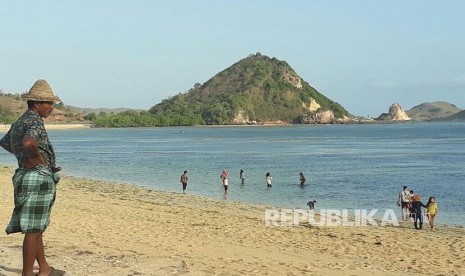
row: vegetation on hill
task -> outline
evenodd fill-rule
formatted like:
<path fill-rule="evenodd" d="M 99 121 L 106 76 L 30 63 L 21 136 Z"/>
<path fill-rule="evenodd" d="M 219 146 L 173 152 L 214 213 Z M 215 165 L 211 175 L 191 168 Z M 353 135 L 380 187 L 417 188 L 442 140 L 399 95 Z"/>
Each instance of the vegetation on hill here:
<path fill-rule="evenodd" d="M 90 113 L 83 118 L 92 121 L 96 127 L 167 126 L 196 125 L 215 124 L 213 125 L 234 124 L 259 123 L 282 121 L 287 122 L 302 123 L 305 117 L 324 111 L 332 111 L 337 118 L 351 115 L 342 106 L 321 94 L 300 78 L 286 62 L 265 56 L 258 53 L 238 62 L 213 77 L 202 85 L 198 83 L 186 92 L 175 95 L 150 108 L 149 112 L 131 110 L 115 114 L 99 113 Z"/>
<path fill-rule="evenodd" d="M 257 53 L 241 60 L 216 75 L 203 84 L 197 83 L 185 93 L 180 93 L 153 106 L 148 111 L 127 109 L 86 109 L 58 104 L 55 110 L 45 122 L 68 123 L 81 122 L 85 120 L 92 122 L 97 127 L 138 127 L 208 125 L 270 123 L 282 122 L 287 123 L 322 123 L 323 116 L 333 122 L 333 117 L 338 118 L 350 117 L 349 113 L 340 105 L 324 96 L 302 79 L 295 72 L 286 62 Z M 465 113 L 453 105 L 445 102 L 432 102 L 419 105 L 405 112 L 414 120 L 465 120 Z M 7 124 L 14 122 L 26 109 L 26 103 L 20 98 L 20 94 L 4 94 L 0 89 L 0 123 Z"/>
<path fill-rule="evenodd" d="M 436 120 L 443 119 L 447 117 L 451 116 L 461 111 L 461 110 L 454 105 L 446 102 L 440 101 L 434 102 L 429 102 L 418 105 L 414 107 L 407 111 L 407 113 L 413 120 L 422 121 Z"/>
<path fill-rule="evenodd" d="M 21 99 L 19 94 L 6 94 L 0 91 L 0 124 L 9 124 L 15 121 L 18 117 L 25 109 L 25 103 Z"/>
<path fill-rule="evenodd" d="M 80 110 L 74 107 L 58 105 L 56 110 L 48 120 L 52 122 L 66 122 L 88 120 L 98 127 L 172 126 L 187 125 L 266 123 L 279 121 L 284 122 L 303 123 L 309 117 L 327 111 L 332 112 L 337 119 L 350 115 L 342 106 L 324 96 L 299 77 L 296 73 L 286 62 L 257 53 L 241 60 L 213 77 L 202 85 L 198 83 L 187 92 L 178 94 L 154 106 L 147 111 L 128 110 L 118 113 L 93 112 L 85 115 L 81 115 L 84 109 Z M 11 104 L 0 105 L 1 119 L 4 123 L 12 123 L 25 109 L 25 103 L 19 99 L 19 95 L 11 95 L 15 100 L 24 106 L 18 113 L 8 109 Z"/>
<path fill-rule="evenodd" d="M 445 118 L 442 120 L 451 121 L 465 121 L 465 110 L 463 110 L 459 112 Z"/>
<path fill-rule="evenodd" d="M 99 109 L 93 109 L 79 108 L 65 105 L 62 103 L 56 104 L 52 115 L 43 120 L 47 123 L 81 123 L 87 120 L 93 122 L 95 126 L 104 127 L 119 127 L 152 126 L 169 125 L 169 122 L 157 120 L 155 116 L 146 111 L 142 112 L 135 111 L 122 108 L 120 109 L 100 109 L 103 110 L 108 111 L 108 113 L 101 111 L 98 113 L 93 112 L 86 115 L 85 111 L 94 110 L 101 110 Z M 0 124 L 12 124 L 26 110 L 27 106 L 26 102 L 22 100 L 20 94 L 8 94 L 0 92 Z M 124 111 L 122 115 L 118 115 L 117 111 Z"/>
<path fill-rule="evenodd" d="M 0 124 L 10 124 L 14 122 L 22 114 L 23 114 L 27 107 L 26 101 L 22 100 L 20 94 L 7 94 L 0 91 Z M 52 114 L 52 115 L 44 119 L 45 122 L 50 123 L 72 123 L 81 122 L 84 120 L 81 114 L 70 110 L 62 103 L 55 105 L 55 109 Z"/>
<path fill-rule="evenodd" d="M 167 117 L 176 120 L 177 116 L 191 118 L 185 123 L 194 124 L 227 124 L 242 123 L 254 121 L 259 122 L 281 121 L 301 123 L 302 118 L 316 112 L 332 110 L 337 118 L 350 115 L 342 106 L 326 97 L 317 91 L 306 82 L 302 80 L 286 62 L 257 53 L 239 61 L 213 77 L 202 85 L 198 83 L 186 93 L 181 93 L 150 108 L 149 112 L 155 115 Z M 315 101 L 319 106 L 316 110 L 310 110 L 309 106 Z"/>
<path fill-rule="evenodd" d="M 147 111 L 142 111 L 129 110 L 119 113 L 106 113 L 102 112 L 97 114 L 93 113 L 87 114 L 84 119 L 91 121 L 95 127 L 143 127 L 166 126 L 177 126 L 198 125 L 202 123 L 200 121 L 196 121 L 192 118 L 185 116 L 175 114 L 169 115 L 156 115 L 152 114 Z"/>
<path fill-rule="evenodd" d="M 139 109 L 123 108 L 90 108 L 78 107 L 69 105 L 65 105 L 65 108 L 70 111 L 82 114 L 88 114 L 93 113 L 97 114 L 102 113 L 108 113 L 106 114 L 116 113 L 114 114 L 121 113 L 127 111 L 144 111 L 143 109 Z"/>

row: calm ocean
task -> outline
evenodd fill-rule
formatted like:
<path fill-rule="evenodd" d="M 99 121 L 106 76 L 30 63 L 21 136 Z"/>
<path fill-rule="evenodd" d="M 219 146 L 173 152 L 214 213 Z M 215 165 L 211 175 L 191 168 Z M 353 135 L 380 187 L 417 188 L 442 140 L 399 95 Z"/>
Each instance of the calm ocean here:
<path fill-rule="evenodd" d="M 63 172 L 69 175 L 129 183 L 165 191 L 181 191 L 180 176 L 185 169 L 189 171 L 188 193 L 224 199 L 219 176 L 224 167 L 230 172 L 229 200 L 268 204 L 289 208 L 307 208 L 306 202 L 312 199 L 317 201 L 317 209 L 379 209 L 382 215 L 387 208 L 399 209 L 396 205 L 397 196 L 404 184 L 422 195 L 422 200 L 425 204 L 429 196 L 435 196 L 439 206 L 438 223 L 465 225 L 465 123 L 409 123 L 405 124 L 360 125 L 318 125 L 267 127 L 193 127 L 106 129 L 85 129 L 49 131 L 49 135 L 57 154 L 57 165 L 63 167 Z M 16 165 L 14 157 L 1 149 L 0 163 Z M 266 188 L 265 177 L 266 171 L 273 175 L 273 186 L 270 190 Z M 307 179 L 307 185 L 301 188 L 299 184 L 299 172 L 303 172 Z M 243 168 L 246 182 L 242 186 L 238 174 Z"/>

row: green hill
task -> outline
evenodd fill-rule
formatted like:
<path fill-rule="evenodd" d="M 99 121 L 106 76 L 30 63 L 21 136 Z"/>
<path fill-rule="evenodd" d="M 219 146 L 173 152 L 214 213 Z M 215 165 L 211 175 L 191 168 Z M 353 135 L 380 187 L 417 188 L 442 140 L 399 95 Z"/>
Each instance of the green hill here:
<path fill-rule="evenodd" d="M 422 121 L 426 121 L 443 119 L 447 117 L 451 116 L 461 111 L 461 110 L 454 105 L 446 102 L 440 101 L 434 102 L 429 102 L 418 105 L 414 107 L 407 111 L 407 113 L 413 120 Z"/>
<path fill-rule="evenodd" d="M 26 103 L 21 100 L 19 94 L 5 94 L 2 92 L 0 92 L 0 124 L 8 124 L 14 122 L 26 109 Z"/>
<path fill-rule="evenodd" d="M 234 124 L 278 122 L 288 122 L 301 123 L 310 117 L 325 111 L 333 112 L 335 118 L 343 118 L 350 115 L 342 106 L 324 96 L 302 79 L 298 75 L 286 62 L 257 53 L 241 60 L 216 75 L 203 84 L 197 84 L 186 93 L 181 93 L 150 108 L 149 112 L 155 115 L 173 118 L 189 118 L 191 124 Z"/>
<path fill-rule="evenodd" d="M 19 93 L 13 94 L 0 92 L 0 124 L 10 124 L 14 122 L 20 115 L 24 113 L 27 108 L 27 102 L 21 99 L 21 95 Z M 47 123 L 80 123 L 84 121 L 83 116 L 79 113 L 71 110 L 62 104 L 58 104 L 52 113 L 49 117 L 43 120 Z"/>

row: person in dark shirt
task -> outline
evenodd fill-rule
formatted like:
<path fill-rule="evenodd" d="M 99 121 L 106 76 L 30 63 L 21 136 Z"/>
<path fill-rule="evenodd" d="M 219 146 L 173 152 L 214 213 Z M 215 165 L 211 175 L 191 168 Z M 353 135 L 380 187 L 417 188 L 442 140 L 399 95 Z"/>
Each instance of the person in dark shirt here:
<path fill-rule="evenodd" d="M 188 179 L 187 170 L 185 170 L 180 179 L 181 184 L 182 182 L 183 193 L 185 193 L 187 187 Z"/>
<path fill-rule="evenodd" d="M 49 225 L 51 210 L 56 198 L 56 185 L 60 179 L 57 173 L 61 168 L 55 165 L 55 153 L 50 141 L 42 119 L 50 116 L 54 108 L 54 103 L 62 101 L 54 95 L 50 86 L 45 80 L 38 80 L 26 94 L 22 95 L 23 99 L 27 101 L 28 109 L 11 127 L 7 133 L 0 141 L 0 146 L 15 156 L 18 162 L 18 166 L 13 177 L 15 207 L 10 221 L 6 229 L 7 234 L 22 232 L 24 236 L 22 250 L 23 262 L 22 275 L 34 275 L 33 263 L 37 260 L 39 267 L 38 275 L 55 275 L 58 271 L 48 264 L 44 250 L 43 233 Z"/>
<path fill-rule="evenodd" d="M 421 196 L 418 194 L 416 194 L 413 198 L 411 211 L 414 219 L 414 225 L 416 230 L 422 229 L 423 221 L 422 212 L 421 207 L 427 208 L 427 206 L 421 202 Z M 419 225 L 416 223 L 419 222 Z"/>
<path fill-rule="evenodd" d="M 307 201 L 307 205 L 308 205 L 310 210 L 314 210 L 315 209 L 316 201 L 317 200 L 313 200 L 308 202 Z"/>
<path fill-rule="evenodd" d="M 306 179 L 303 173 L 301 172 L 299 173 L 300 179 L 299 177 L 300 183 L 300 185 L 303 186 L 305 185 Z"/>

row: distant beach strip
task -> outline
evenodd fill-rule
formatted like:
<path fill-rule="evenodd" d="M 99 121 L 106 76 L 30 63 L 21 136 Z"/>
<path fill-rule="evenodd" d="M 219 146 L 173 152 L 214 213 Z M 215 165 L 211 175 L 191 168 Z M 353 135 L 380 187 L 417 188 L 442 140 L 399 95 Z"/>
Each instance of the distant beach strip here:
<path fill-rule="evenodd" d="M 92 126 L 89 124 L 45 124 L 46 129 L 49 130 L 59 130 L 76 129 L 85 128 L 89 128 Z M 10 129 L 11 125 L 12 124 L 0 124 L 0 132 L 6 132 Z"/>

